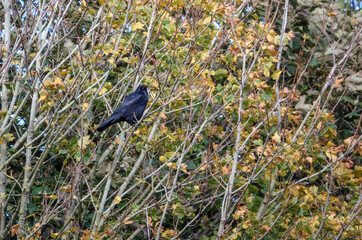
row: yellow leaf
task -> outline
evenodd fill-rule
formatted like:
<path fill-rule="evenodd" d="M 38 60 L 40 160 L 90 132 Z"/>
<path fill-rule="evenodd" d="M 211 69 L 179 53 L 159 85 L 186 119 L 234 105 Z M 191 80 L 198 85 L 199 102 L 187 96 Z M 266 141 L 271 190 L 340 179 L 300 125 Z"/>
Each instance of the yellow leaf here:
<path fill-rule="evenodd" d="M 84 136 L 78 140 L 78 146 L 83 149 L 90 143 L 90 135 L 86 135 L 88 136 Z"/>
<path fill-rule="evenodd" d="M 243 171 L 241 172 L 250 172 L 250 170 L 247 166 L 243 166 L 241 170 Z"/>
<path fill-rule="evenodd" d="M 158 158 L 160 159 L 159 160 L 162 162 L 167 162 L 167 158 L 163 156 L 162 156 Z"/>
<path fill-rule="evenodd" d="M 111 53 L 114 53 L 114 47 L 112 46 L 107 45 L 103 48 L 103 52 L 107 55 Z"/>
<path fill-rule="evenodd" d="M 12 63 L 15 65 L 19 65 L 20 63 L 20 61 L 16 60 L 12 60 Z"/>
<path fill-rule="evenodd" d="M 56 238 L 58 235 L 58 233 L 54 233 L 52 230 L 51 234 L 51 238 Z"/>
<path fill-rule="evenodd" d="M 170 151 L 172 152 L 167 152 L 163 155 L 168 159 L 171 159 L 172 157 L 176 157 L 177 155 L 176 156 L 174 151 Z"/>
<path fill-rule="evenodd" d="M 135 131 L 134 130 L 134 134 L 138 136 L 140 133 L 141 132 L 139 128 Z M 119 138 L 118 141 L 119 142 Z M 119 144 L 120 143 L 118 143 L 118 144 Z"/>
<path fill-rule="evenodd" d="M 275 72 L 274 72 L 271 77 L 272 77 L 273 80 L 278 80 L 282 72 L 283 71 L 279 70 Z"/>
<path fill-rule="evenodd" d="M 207 51 L 203 51 L 199 54 L 201 54 L 200 57 L 201 55 L 201 60 L 204 61 L 206 61 L 207 60 L 209 56 L 209 52 Z"/>
<path fill-rule="evenodd" d="M 135 65 L 139 60 L 138 57 L 131 57 L 129 60 L 131 65 Z"/>
<path fill-rule="evenodd" d="M 61 78 L 57 76 L 56 77 L 55 75 L 53 84 L 56 85 L 63 85 L 63 82 Z"/>
<path fill-rule="evenodd" d="M 176 163 L 174 163 L 170 162 L 165 165 L 168 167 L 174 169 L 176 168 Z"/>
<path fill-rule="evenodd" d="M 266 225 L 264 225 L 260 228 L 264 230 L 262 231 L 269 231 L 270 227 Z"/>
<path fill-rule="evenodd" d="M 300 138 L 297 140 L 297 144 L 301 146 L 302 145 L 304 144 L 304 139 Z"/>
<path fill-rule="evenodd" d="M 82 106 L 83 111 L 84 111 L 88 108 L 89 104 L 90 103 L 84 103 Z"/>
<path fill-rule="evenodd" d="M 274 43 L 274 37 L 270 34 L 268 34 L 267 37 L 268 42 Z"/>
<path fill-rule="evenodd" d="M 233 214 L 235 220 L 236 219 L 243 218 L 245 214 L 248 210 L 246 206 L 247 205 L 241 205 L 235 212 L 235 214 Z"/>
<path fill-rule="evenodd" d="M 310 217 L 310 224 L 314 230 L 316 230 L 320 223 L 318 219 L 318 216 L 316 215 L 312 217 Z"/>
<path fill-rule="evenodd" d="M 211 22 L 211 16 L 207 17 L 206 17 L 202 23 L 206 25 L 207 24 Z"/>
<path fill-rule="evenodd" d="M 115 59 L 112 57 L 108 59 L 107 62 L 111 65 L 115 67 L 116 66 Z"/>
<path fill-rule="evenodd" d="M 244 222 L 242 227 L 245 229 L 249 228 L 251 226 L 251 222 L 249 220 Z"/>
<path fill-rule="evenodd" d="M 326 155 L 327 157 L 333 161 L 336 161 L 338 158 L 338 156 L 334 154 L 327 150 Z"/>
<path fill-rule="evenodd" d="M 14 140 L 15 139 L 13 135 L 14 134 L 8 133 L 6 134 L 4 134 L 3 137 L 4 140 L 9 142 L 10 141 Z"/>
<path fill-rule="evenodd" d="M 135 31 L 143 29 L 144 26 L 145 25 L 139 22 L 136 23 L 133 23 L 131 27 L 133 32 L 134 31 Z"/>
<path fill-rule="evenodd" d="M 203 171 L 210 167 L 210 165 L 208 164 L 204 164 L 203 166 L 199 168 L 199 171 Z"/>
<path fill-rule="evenodd" d="M 171 229 L 166 229 L 168 230 L 164 230 L 161 235 L 164 239 L 171 239 L 172 236 L 175 236 L 175 230 Z"/>
<path fill-rule="evenodd" d="M 183 173 L 188 173 L 187 170 L 187 164 L 183 163 L 181 165 L 181 171 L 185 172 Z"/>
<path fill-rule="evenodd" d="M 49 198 L 53 200 L 57 199 L 58 198 L 57 195 L 50 195 Z"/>
<path fill-rule="evenodd" d="M 301 159 L 301 155 L 300 151 L 296 150 L 293 152 L 293 160 L 295 161 L 299 161 Z"/>
<path fill-rule="evenodd" d="M 106 93 L 107 91 L 108 90 L 104 87 L 102 87 L 102 89 L 99 93 L 100 96 Z"/>
<path fill-rule="evenodd" d="M 117 204 L 121 202 L 122 198 L 121 196 L 117 195 L 114 200 L 114 202 L 113 200 L 114 204 Z"/>
<path fill-rule="evenodd" d="M 38 102 L 40 102 L 46 99 L 47 97 L 45 94 L 41 96 L 40 97 L 38 100 Z"/>
<path fill-rule="evenodd" d="M 65 69 L 63 69 L 59 74 L 63 77 L 64 77 L 71 72 Z"/>
<path fill-rule="evenodd" d="M 278 133 L 276 132 L 272 138 L 276 143 L 278 143 L 282 140 L 281 139 Z"/>
<path fill-rule="evenodd" d="M 352 136 L 344 140 L 344 143 L 349 146 L 353 145 L 354 144 L 356 140 L 354 136 Z"/>
<path fill-rule="evenodd" d="M 311 164 L 313 163 L 313 158 L 311 157 L 307 157 L 306 160 L 308 162 Z"/>
<path fill-rule="evenodd" d="M 311 37 L 305 34 L 301 37 L 305 40 L 306 40 L 310 38 Z"/>

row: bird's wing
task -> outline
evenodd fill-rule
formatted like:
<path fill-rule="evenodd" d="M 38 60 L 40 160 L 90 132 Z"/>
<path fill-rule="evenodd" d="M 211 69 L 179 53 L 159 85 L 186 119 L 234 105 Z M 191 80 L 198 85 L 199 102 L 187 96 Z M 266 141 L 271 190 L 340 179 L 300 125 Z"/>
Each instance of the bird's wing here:
<path fill-rule="evenodd" d="M 137 105 L 139 105 L 143 98 L 142 94 L 135 92 L 126 97 L 124 101 L 120 107 L 116 109 L 112 115 L 115 114 L 120 115 L 124 115 L 128 113 L 131 113 Z"/>

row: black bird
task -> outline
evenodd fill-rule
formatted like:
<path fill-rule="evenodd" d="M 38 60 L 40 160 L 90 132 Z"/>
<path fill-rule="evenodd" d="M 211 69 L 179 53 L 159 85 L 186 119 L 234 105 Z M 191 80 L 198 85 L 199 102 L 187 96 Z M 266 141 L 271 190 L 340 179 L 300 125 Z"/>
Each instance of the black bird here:
<path fill-rule="evenodd" d="M 123 103 L 113 113 L 108 119 L 101 123 L 97 129 L 100 133 L 110 126 L 121 121 L 125 121 L 132 125 L 132 126 L 136 124 L 138 120 L 142 118 L 145 109 L 148 101 L 148 94 L 146 85 L 140 85 L 135 92 L 126 97 Z"/>

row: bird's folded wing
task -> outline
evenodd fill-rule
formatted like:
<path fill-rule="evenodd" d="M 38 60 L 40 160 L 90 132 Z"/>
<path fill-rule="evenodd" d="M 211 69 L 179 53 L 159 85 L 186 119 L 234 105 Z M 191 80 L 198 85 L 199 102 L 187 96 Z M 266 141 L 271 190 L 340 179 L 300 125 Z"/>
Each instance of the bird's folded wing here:
<path fill-rule="evenodd" d="M 122 113 L 123 116 L 123 114 L 132 113 L 137 106 L 141 103 L 143 98 L 142 94 L 137 93 L 133 93 L 126 97 L 125 99 L 121 106 L 115 110 L 115 112 L 111 115 Z"/>

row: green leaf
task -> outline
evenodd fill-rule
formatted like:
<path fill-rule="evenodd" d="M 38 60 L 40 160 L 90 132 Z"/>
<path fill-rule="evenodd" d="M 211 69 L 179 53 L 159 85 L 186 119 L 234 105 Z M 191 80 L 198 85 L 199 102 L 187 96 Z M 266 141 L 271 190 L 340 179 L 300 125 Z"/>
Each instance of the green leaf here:
<path fill-rule="evenodd" d="M 91 158 L 92 154 L 91 152 L 86 152 L 83 156 L 83 162 L 86 164 L 89 160 Z"/>
<path fill-rule="evenodd" d="M 255 141 L 254 139 L 253 144 L 259 146 L 263 146 L 263 141 L 260 139 L 256 140 Z"/>
<path fill-rule="evenodd" d="M 234 96 L 233 94 L 229 94 L 229 96 L 227 96 L 226 100 L 225 98 L 226 102 L 231 101 L 233 100 Z"/>
<path fill-rule="evenodd" d="M 67 154 L 69 152 L 67 150 L 63 149 L 62 148 L 59 152 L 59 154 Z"/>
<path fill-rule="evenodd" d="M 223 90 L 225 88 L 220 84 L 219 83 L 216 87 L 216 90 L 219 92 Z"/>
<path fill-rule="evenodd" d="M 219 69 L 215 71 L 214 77 L 217 79 L 219 79 L 223 77 L 227 77 L 228 75 L 228 71 L 225 69 Z"/>
<path fill-rule="evenodd" d="M 322 65 L 322 63 L 317 61 L 317 58 L 313 58 L 310 63 L 309 65 L 312 67 L 317 67 Z"/>
<path fill-rule="evenodd" d="M 74 157 L 75 157 L 75 158 L 78 162 L 81 158 L 81 152 L 77 152 Z"/>

